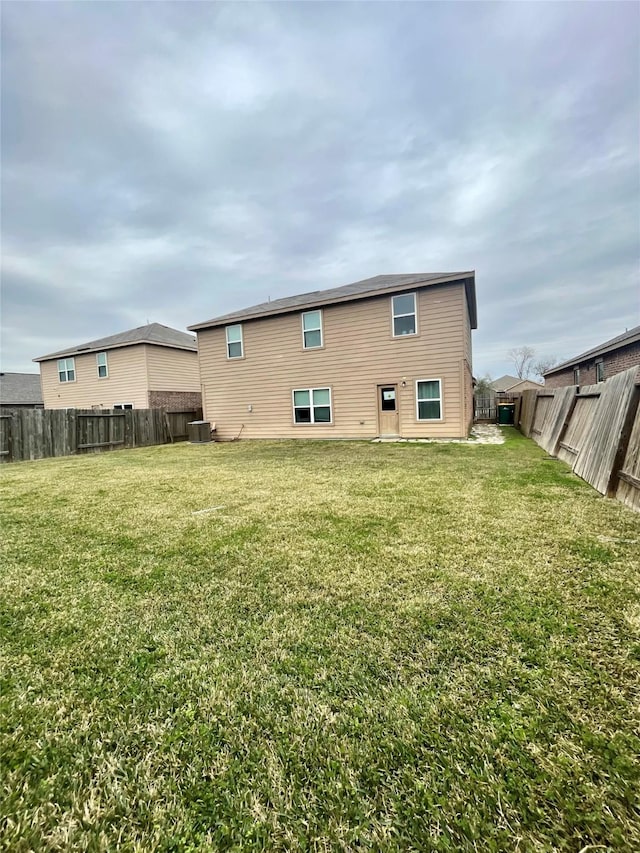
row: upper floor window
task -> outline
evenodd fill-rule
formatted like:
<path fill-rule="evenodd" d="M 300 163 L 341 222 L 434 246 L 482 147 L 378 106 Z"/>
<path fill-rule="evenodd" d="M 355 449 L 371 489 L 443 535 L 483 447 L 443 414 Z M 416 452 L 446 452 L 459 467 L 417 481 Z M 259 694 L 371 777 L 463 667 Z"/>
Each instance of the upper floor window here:
<path fill-rule="evenodd" d="M 416 306 L 416 297 L 415 293 L 396 295 L 392 297 L 393 335 L 395 337 L 409 335 L 415 335 L 417 331 Z"/>
<path fill-rule="evenodd" d="M 603 359 L 598 359 L 595 364 L 596 374 L 596 383 L 603 382 L 605 379 L 605 370 L 604 363 Z"/>
<path fill-rule="evenodd" d="M 575 385 L 579 385 L 580 383 L 580 371 L 579 367 L 575 367 L 573 370 L 573 384 Z"/>
<path fill-rule="evenodd" d="M 420 380 L 416 382 L 417 418 L 420 421 L 433 420 L 442 420 L 442 403 L 441 380 L 436 378 L 435 380 Z"/>
<path fill-rule="evenodd" d="M 299 424 L 316 424 L 321 423 L 326 424 L 332 422 L 331 398 L 330 388 L 320 388 L 299 389 L 293 391 L 294 423 Z"/>
<path fill-rule="evenodd" d="M 242 324 L 237 324 L 226 327 L 227 357 L 230 359 L 243 357 L 243 345 Z"/>
<path fill-rule="evenodd" d="M 68 382 L 75 381 L 75 362 L 74 358 L 58 359 L 58 366 L 59 382 Z"/>
<path fill-rule="evenodd" d="M 302 317 L 303 345 L 304 349 L 318 348 L 323 346 L 322 323 L 322 310 L 303 312 Z"/>
<path fill-rule="evenodd" d="M 96 354 L 97 372 L 99 378 L 108 378 L 108 373 L 107 352 L 102 352 Z"/>

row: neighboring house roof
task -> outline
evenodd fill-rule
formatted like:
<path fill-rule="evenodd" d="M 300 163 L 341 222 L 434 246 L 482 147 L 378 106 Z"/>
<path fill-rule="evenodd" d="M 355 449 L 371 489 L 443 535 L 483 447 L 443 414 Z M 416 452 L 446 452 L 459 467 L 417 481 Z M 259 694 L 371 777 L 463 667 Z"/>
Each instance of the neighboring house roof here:
<path fill-rule="evenodd" d="M 528 388 L 543 388 L 543 385 L 527 378 L 519 378 L 508 375 L 504 375 L 490 383 L 490 387 L 497 393 L 501 393 L 518 390 L 522 385 Z"/>
<path fill-rule="evenodd" d="M 477 328 L 477 315 L 475 291 L 475 271 L 464 271 L 461 272 L 381 275 L 342 286 L 325 290 L 311 292 L 263 303 L 189 326 L 189 330 L 195 330 L 225 325 L 232 323 L 255 319 L 333 304 L 358 300 L 373 296 L 432 285 L 464 280 L 466 289 L 472 328 Z"/>
<path fill-rule="evenodd" d="M 524 378 L 517 381 L 513 386 L 512 386 L 505 390 L 514 392 L 520 390 L 527 390 L 534 389 L 538 388 L 543 389 L 544 385 L 528 378 Z"/>
<path fill-rule="evenodd" d="M 151 324 L 92 341 L 88 343 L 44 355 L 33 359 L 34 363 L 57 358 L 78 355 L 138 344 L 152 344 L 186 350 L 197 351 L 197 342 L 195 337 L 184 332 L 156 323 Z"/>
<path fill-rule="evenodd" d="M 573 358 L 555 366 L 544 373 L 545 377 L 589 359 L 603 355 L 627 345 L 640 341 L 640 325 L 639 325 L 604 343 Z"/>
<path fill-rule="evenodd" d="M 4 406 L 17 405 L 35 405 L 43 403 L 40 379 L 40 374 L 16 373 L 1 372 L 0 377 L 0 404 Z"/>
<path fill-rule="evenodd" d="M 493 390 L 498 392 L 505 391 L 522 381 L 521 379 L 509 375 L 505 375 L 491 382 L 490 385 Z"/>

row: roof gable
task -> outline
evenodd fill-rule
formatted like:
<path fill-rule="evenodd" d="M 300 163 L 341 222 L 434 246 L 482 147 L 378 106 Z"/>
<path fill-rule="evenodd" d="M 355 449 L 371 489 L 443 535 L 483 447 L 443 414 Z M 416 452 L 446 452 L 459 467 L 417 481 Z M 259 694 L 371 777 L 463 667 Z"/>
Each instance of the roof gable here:
<path fill-rule="evenodd" d="M 197 330 L 295 312 L 299 310 L 358 300 L 391 293 L 458 281 L 464 282 L 466 290 L 472 329 L 477 327 L 477 316 L 475 290 L 475 271 L 465 271 L 461 272 L 381 275 L 338 287 L 296 295 L 256 305 L 189 326 L 189 330 Z"/>
<path fill-rule="evenodd" d="M 517 377 L 514 377 L 510 375 L 504 375 L 490 383 L 491 388 L 496 391 L 503 391 L 507 390 L 514 385 L 522 381 L 522 380 Z"/>
<path fill-rule="evenodd" d="M 195 337 L 184 332 L 157 323 L 153 323 L 145 326 L 139 327 L 73 347 L 48 354 L 32 359 L 36 362 L 100 351 L 138 344 L 150 344 L 185 350 L 197 351 L 197 342 Z"/>

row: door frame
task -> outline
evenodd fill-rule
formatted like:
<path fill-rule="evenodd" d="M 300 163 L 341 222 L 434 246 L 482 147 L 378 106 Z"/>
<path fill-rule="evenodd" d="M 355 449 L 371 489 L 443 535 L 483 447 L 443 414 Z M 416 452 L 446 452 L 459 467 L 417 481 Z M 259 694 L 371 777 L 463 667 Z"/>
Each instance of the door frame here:
<path fill-rule="evenodd" d="M 376 383 L 376 406 L 377 416 L 378 436 L 400 436 L 400 410 L 398 388 L 398 382 L 389 382 L 385 383 Z M 393 388 L 395 392 L 395 405 L 396 431 L 392 433 L 382 431 L 381 427 L 383 411 L 382 408 L 382 399 L 381 395 L 383 389 L 391 389 Z"/>

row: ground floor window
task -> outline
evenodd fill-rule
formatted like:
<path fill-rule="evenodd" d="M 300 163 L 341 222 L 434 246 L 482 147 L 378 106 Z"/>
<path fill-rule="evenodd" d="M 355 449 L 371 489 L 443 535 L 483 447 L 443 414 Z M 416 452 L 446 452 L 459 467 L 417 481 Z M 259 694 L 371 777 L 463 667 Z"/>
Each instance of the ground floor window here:
<path fill-rule="evenodd" d="M 298 424 L 326 424 L 332 422 L 331 392 L 329 388 L 311 388 L 307 389 L 297 389 L 293 391 L 293 400 L 294 422 Z"/>
<path fill-rule="evenodd" d="M 114 410 L 132 410 L 134 407 L 132 403 L 116 403 L 112 406 Z"/>
<path fill-rule="evenodd" d="M 419 421 L 442 420 L 442 404 L 441 379 L 435 379 L 433 380 L 417 380 L 416 385 L 417 418 Z"/>
<path fill-rule="evenodd" d="M 597 383 L 605 381 L 605 376 L 604 363 L 602 359 L 598 359 L 600 360 L 596 360 L 595 366 L 596 372 L 596 381 Z"/>

